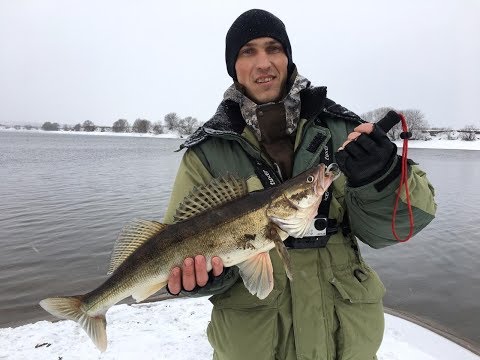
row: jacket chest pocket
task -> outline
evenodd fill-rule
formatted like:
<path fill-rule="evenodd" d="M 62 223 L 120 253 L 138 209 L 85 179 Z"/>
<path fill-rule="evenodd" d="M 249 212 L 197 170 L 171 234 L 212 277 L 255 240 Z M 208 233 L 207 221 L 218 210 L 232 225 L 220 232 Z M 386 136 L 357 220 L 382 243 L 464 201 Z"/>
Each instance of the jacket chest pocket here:
<path fill-rule="evenodd" d="M 385 294 L 385 288 L 378 276 L 372 269 L 365 265 L 363 265 L 353 269 L 343 270 L 339 272 L 334 272 L 333 278 L 328 281 L 336 288 L 339 297 L 348 302 L 353 303 L 376 303 L 380 301 Z"/>
<path fill-rule="evenodd" d="M 336 272 L 330 282 L 335 289 L 336 294 L 334 300 L 335 312 L 339 325 L 335 340 L 337 348 L 337 355 L 341 358 L 356 360 L 374 359 L 382 341 L 384 330 L 384 317 L 382 299 L 385 293 L 385 288 L 375 272 L 365 265 L 346 271 Z"/>

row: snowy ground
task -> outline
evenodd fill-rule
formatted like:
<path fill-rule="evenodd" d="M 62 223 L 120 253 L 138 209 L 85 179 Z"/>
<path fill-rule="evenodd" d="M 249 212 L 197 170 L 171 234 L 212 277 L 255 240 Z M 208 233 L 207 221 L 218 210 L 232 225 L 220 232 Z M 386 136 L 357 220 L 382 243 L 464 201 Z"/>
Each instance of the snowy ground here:
<path fill-rule="evenodd" d="M 168 132 L 163 134 L 141 133 L 125 133 L 105 132 L 93 131 L 95 132 L 75 131 L 47 131 L 35 129 L 29 130 L 22 129 L 18 130 L 11 128 L 7 129 L 0 129 L 0 131 L 11 132 L 37 133 L 50 134 L 65 134 L 85 136 L 108 136 L 131 137 L 137 137 L 160 138 L 180 138 L 177 132 Z"/>
<path fill-rule="evenodd" d="M 473 150 L 480 150 L 480 140 L 477 135 L 477 141 L 464 141 L 459 139 L 453 140 L 447 140 L 443 135 L 438 138 L 434 138 L 431 140 L 426 141 L 418 140 L 409 140 L 409 148 L 421 148 L 444 149 Z M 180 138 L 177 133 L 172 132 L 168 133 L 155 135 L 156 134 L 126 133 L 102 132 L 82 132 L 60 131 L 27 130 L 16 130 L 12 128 L 8 129 L 0 129 L 0 131 L 14 131 L 43 133 L 48 134 L 48 133 L 69 134 L 91 136 L 112 136 L 135 137 L 166 138 Z M 401 141 L 396 141 L 397 146 L 402 147 L 404 143 Z"/>
<path fill-rule="evenodd" d="M 415 148 L 438 149 L 445 149 L 468 150 L 480 150 L 480 140 L 472 141 L 457 140 L 435 139 L 426 141 L 416 140 L 411 140 L 407 143 L 409 148 Z M 396 141 L 397 147 L 403 147 L 403 141 Z"/>
<path fill-rule="evenodd" d="M 0 329 L 0 359 L 36 359 L 40 360 L 77 359 L 117 359 L 198 360 L 211 359 L 212 351 L 207 339 L 205 331 L 210 317 L 211 304 L 205 297 L 195 299 L 175 299 L 135 305 L 117 305 L 110 309 L 107 314 L 108 349 L 103 355 L 94 346 L 82 329 L 72 321 L 49 322 L 43 321 L 15 328 Z M 396 317 L 386 314 L 386 328 L 384 341 L 378 355 L 380 360 L 479 360 L 480 357 L 428 330 Z"/>

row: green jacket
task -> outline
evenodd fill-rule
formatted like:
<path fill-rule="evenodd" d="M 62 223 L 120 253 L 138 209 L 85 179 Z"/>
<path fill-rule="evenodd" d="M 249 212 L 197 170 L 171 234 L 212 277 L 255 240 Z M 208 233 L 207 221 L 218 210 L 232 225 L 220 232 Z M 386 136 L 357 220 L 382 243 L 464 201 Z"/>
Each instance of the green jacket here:
<path fill-rule="evenodd" d="M 341 176 L 335 181 L 329 216 L 341 223 L 349 221 L 352 233 L 345 235 L 340 232 L 331 236 L 326 248 L 289 250 L 293 267 L 293 281 L 288 280 L 276 251 L 270 252 L 274 269 L 274 289 L 266 299 L 260 300 L 247 291 L 238 275 L 237 267 L 227 268 L 222 276 L 210 279 L 208 285 L 194 292 L 196 296 L 214 294 L 210 299 L 214 306 L 211 321 L 207 331 L 209 340 L 214 349 L 214 359 L 286 359 L 359 360 L 374 359 L 382 339 L 384 325 L 382 299 L 386 290 L 377 275 L 363 260 L 358 249 L 357 238 L 376 249 L 396 244 L 391 231 L 391 215 L 399 179 L 395 179 L 378 191 L 372 183 L 355 189 L 347 186 L 345 177 Z M 231 172 L 246 179 L 250 192 L 264 188 L 255 173 L 252 158 L 270 166 L 269 159 L 260 149 L 258 141 L 242 119 L 238 105 L 227 100 L 220 104 L 216 115 L 183 144 L 187 149 L 181 162 L 165 218 L 166 223 L 172 222 L 176 207 L 194 187 L 208 183 L 211 179 Z M 301 118 L 296 132 L 293 177 L 318 163 L 323 148 L 330 139 L 335 150 L 344 142 L 348 134 L 362 121 L 359 117 L 326 98 L 326 88 L 310 87 L 301 92 Z M 434 218 L 436 207 L 433 197 L 434 192 L 423 171 L 412 164 L 409 168 L 409 185 L 416 234 Z M 409 225 L 406 204 L 400 203 L 396 222 L 398 234 L 408 234 Z M 396 167 L 396 160 L 385 176 L 375 182 L 381 182 Z"/>

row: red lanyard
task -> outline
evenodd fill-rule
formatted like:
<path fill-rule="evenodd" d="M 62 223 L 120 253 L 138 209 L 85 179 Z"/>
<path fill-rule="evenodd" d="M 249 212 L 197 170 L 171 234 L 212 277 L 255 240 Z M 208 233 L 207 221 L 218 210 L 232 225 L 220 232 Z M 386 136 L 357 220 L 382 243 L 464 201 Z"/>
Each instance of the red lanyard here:
<path fill-rule="evenodd" d="M 405 118 L 403 114 L 399 114 L 401 118 L 403 133 L 402 131 L 403 145 L 401 163 L 401 172 L 400 183 L 395 201 L 392 217 L 392 232 L 395 238 L 400 242 L 405 242 L 409 240 L 412 236 L 414 228 L 414 223 L 413 214 L 411 206 L 410 197 L 408 186 L 408 166 L 407 162 L 408 158 L 408 140 L 409 136 L 407 123 Z M 403 185 L 405 188 L 406 201 L 407 205 L 410 227 L 410 231 L 406 238 L 402 239 L 397 235 L 396 230 L 396 218 L 399 200 L 401 196 Z"/>

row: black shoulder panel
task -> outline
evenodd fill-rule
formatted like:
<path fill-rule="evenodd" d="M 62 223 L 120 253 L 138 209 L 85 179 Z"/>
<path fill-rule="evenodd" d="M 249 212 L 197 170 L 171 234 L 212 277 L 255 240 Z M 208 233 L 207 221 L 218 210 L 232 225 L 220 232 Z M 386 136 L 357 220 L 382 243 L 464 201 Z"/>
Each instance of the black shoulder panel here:
<path fill-rule="evenodd" d="M 325 103 L 325 107 L 322 112 L 334 117 L 352 121 L 355 123 L 360 124 L 365 122 L 358 115 L 342 106 L 336 103 L 330 99 L 326 98 Z"/>
<path fill-rule="evenodd" d="M 305 89 L 301 92 L 301 118 L 310 119 L 319 117 L 328 116 L 345 120 L 352 121 L 357 124 L 364 122 L 358 115 L 338 104 L 326 97 L 327 91 L 327 87 L 316 87 L 312 86 Z"/>
<path fill-rule="evenodd" d="M 180 147 L 178 151 L 184 148 L 188 148 L 198 144 L 206 140 L 211 134 L 222 133 L 230 133 L 241 134 L 246 126 L 245 120 L 242 117 L 239 105 L 233 101 L 229 100 L 225 100 L 220 103 L 214 116 L 201 127 L 199 128 L 190 136 L 187 139 Z"/>
<path fill-rule="evenodd" d="M 313 86 L 306 88 L 300 92 L 301 100 L 301 112 L 300 117 L 308 120 L 312 119 L 316 117 L 324 110 L 325 104 L 327 89 L 326 87 L 316 87 Z"/>

